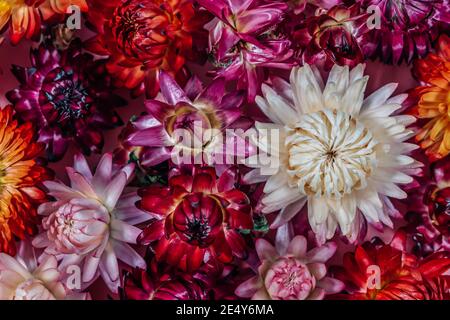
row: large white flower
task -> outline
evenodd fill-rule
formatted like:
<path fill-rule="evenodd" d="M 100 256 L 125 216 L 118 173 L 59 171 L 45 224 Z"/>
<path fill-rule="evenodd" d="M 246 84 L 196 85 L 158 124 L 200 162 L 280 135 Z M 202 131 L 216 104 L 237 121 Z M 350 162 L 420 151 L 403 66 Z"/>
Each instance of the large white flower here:
<path fill-rule="evenodd" d="M 281 210 L 273 224 L 272 228 L 284 225 L 307 204 L 309 222 L 319 241 L 323 242 L 333 237 L 337 228 L 352 241 L 356 239 L 364 219 L 378 227 L 385 225 L 392 227 L 391 215 L 398 214 L 389 198 L 405 198 L 406 194 L 398 185 L 412 182 L 411 176 L 421 164 L 405 154 L 415 149 L 416 145 L 403 142 L 414 134 L 405 128 L 415 120 L 412 116 L 392 114 L 401 107 L 406 95 L 390 97 L 396 88 L 397 84 L 388 84 L 363 99 L 368 77 L 363 75 L 365 65 L 359 65 L 350 71 L 348 67 L 333 66 L 325 86 L 317 71 L 307 65 L 292 70 L 290 83 L 278 78 L 262 86 L 263 97 L 257 97 L 256 103 L 273 123 L 255 123 L 260 134 L 257 140 L 258 147 L 272 157 L 278 157 L 279 165 L 277 172 L 269 177 L 264 188 L 263 212 L 268 213 Z M 246 177 L 249 182 L 257 182 L 265 179 L 262 173 L 271 171 L 264 165 L 255 161 L 257 170 L 250 172 Z M 272 132 L 278 129 L 280 140 L 279 146 L 274 148 L 262 135 Z"/>

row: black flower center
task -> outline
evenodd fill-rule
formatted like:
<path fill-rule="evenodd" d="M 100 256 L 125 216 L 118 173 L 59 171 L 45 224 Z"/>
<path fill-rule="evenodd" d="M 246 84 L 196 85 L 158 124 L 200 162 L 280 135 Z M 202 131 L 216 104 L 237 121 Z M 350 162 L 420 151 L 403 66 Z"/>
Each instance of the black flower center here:
<path fill-rule="evenodd" d="M 59 116 L 58 120 L 62 121 L 83 118 L 88 112 L 91 105 L 91 100 L 87 88 L 85 88 L 80 80 L 74 74 L 73 70 L 65 70 L 61 68 L 51 73 L 46 79 L 43 85 L 43 92 L 46 102 L 56 110 Z"/>
<path fill-rule="evenodd" d="M 198 245 L 202 245 L 208 236 L 211 230 L 210 226 L 208 225 L 208 221 L 202 217 L 199 219 L 195 218 L 187 222 L 187 229 L 185 232 L 186 237 L 187 237 L 189 242 L 194 242 L 200 244 Z"/>

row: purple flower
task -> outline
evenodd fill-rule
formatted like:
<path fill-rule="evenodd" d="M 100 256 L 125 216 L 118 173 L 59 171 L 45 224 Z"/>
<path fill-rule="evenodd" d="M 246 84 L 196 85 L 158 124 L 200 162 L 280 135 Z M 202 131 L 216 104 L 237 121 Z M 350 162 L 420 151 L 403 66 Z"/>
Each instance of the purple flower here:
<path fill-rule="evenodd" d="M 293 65 L 291 45 L 290 41 L 276 32 L 277 25 L 283 20 L 285 11 L 289 8 L 287 4 L 279 1 L 249 0 L 244 1 L 238 0 L 225 1 L 221 0 L 199 0 L 198 2 L 218 18 L 214 24 L 210 33 L 209 44 L 209 49 L 217 69 L 212 73 L 217 77 L 223 77 L 228 80 L 236 80 L 239 89 L 246 89 L 248 93 L 247 97 L 248 101 L 253 102 L 261 84 L 266 78 L 267 68 L 290 69 Z"/>
<path fill-rule="evenodd" d="M 370 9 L 378 8 L 379 12 L 376 9 L 373 14 L 379 14 L 380 22 L 379 27 L 375 27 L 362 38 L 364 51 L 367 57 L 376 58 L 380 57 L 383 62 L 396 64 L 405 61 L 409 64 L 414 58 L 423 57 L 430 51 L 433 42 L 437 39 L 440 29 L 447 30 L 450 24 L 450 5 L 448 0 L 400 0 L 396 1 L 386 0 L 358 0 L 363 11 Z"/>
<path fill-rule="evenodd" d="M 39 130 L 39 141 L 45 143 L 49 159 L 55 161 L 63 157 L 71 141 L 85 154 L 93 152 L 99 153 L 103 147 L 104 141 L 101 129 L 110 129 L 122 124 L 121 120 L 113 108 L 127 104 L 122 98 L 113 93 L 111 85 L 102 61 L 94 61 L 92 55 L 81 52 L 81 41 L 74 41 L 68 50 L 60 51 L 48 44 L 42 44 L 36 49 L 31 49 L 31 67 L 13 66 L 12 71 L 20 83 L 20 87 L 7 93 L 7 97 L 14 105 L 15 109 L 23 120 L 32 122 Z"/>

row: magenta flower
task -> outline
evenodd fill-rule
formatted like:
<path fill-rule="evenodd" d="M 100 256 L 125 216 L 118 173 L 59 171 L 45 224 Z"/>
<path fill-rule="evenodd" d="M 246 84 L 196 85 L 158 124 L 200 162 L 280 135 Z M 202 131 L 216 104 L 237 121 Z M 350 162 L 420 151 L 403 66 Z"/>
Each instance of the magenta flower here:
<path fill-rule="evenodd" d="M 256 242 L 256 250 L 261 263 L 258 269 L 258 274 L 240 285 L 235 292 L 237 296 L 259 300 L 319 300 L 323 299 L 325 295 L 340 292 L 344 287 L 341 281 L 326 276 L 327 270 L 325 263 L 334 255 L 337 247 L 335 243 L 330 242 L 320 247 L 307 251 L 307 241 L 305 237 L 301 236 L 296 236 L 289 244 L 286 250 L 277 249 L 264 239 L 258 239 Z"/>
<path fill-rule="evenodd" d="M 185 156 L 189 156 L 188 162 L 202 156 L 199 161 L 204 162 L 214 161 L 213 156 L 220 155 L 227 151 L 222 148 L 227 144 L 222 139 L 222 132 L 233 125 L 241 116 L 241 105 L 244 99 L 244 94 L 240 90 L 232 93 L 226 93 L 224 79 L 215 79 L 205 90 L 196 78 L 191 79 L 184 91 L 167 73 L 162 72 L 160 76 L 161 93 L 164 101 L 154 100 L 147 100 L 145 104 L 148 113 L 132 120 L 122 134 L 122 147 L 116 150 L 116 158 L 122 161 L 128 159 L 130 153 L 137 158 L 142 166 L 147 167 L 156 165 L 174 157 L 181 163 L 185 160 L 176 158 L 179 151 L 183 150 Z M 180 132 L 186 133 L 186 138 L 180 139 Z"/>
<path fill-rule="evenodd" d="M 450 23 L 450 4 L 448 0 L 400 0 L 396 1 L 386 0 L 358 0 L 357 2 L 361 4 L 361 9 L 365 11 L 369 8 L 379 8 L 380 20 L 379 27 L 375 27 L 362 38 L 364 52 L 366 56 L 374 59 L 379 58 L 386 63 L 391 63 L 396 64 L 404 61 L 408 63 L 418 57 L 423 57 L 429 52 L 432 47 L 432 43 L 437 39 L 441 30 L 448 30 Z M 375 10 L 374 14 L 378 14 Z"/>
<path fill-rule="evenodd" d="M 148 220 L 150 216 L 136 208 L 135 203 L 139 198 L 134 190 L 124 191 L 126 185 L 134 169 L 134 164 L 130 164 L 118 170 L 112 170 L 112 154 L 105 154 L 101 159 L 94 174 L 90 170 L 85 158 L 81 155 L 74 156 L 74 168 L 66 168 L 71 184 L 70 188 L 60 182 L 48 181 L 44 184 L 56 201 L 42 204 L 38 209 L 38 213 L 45 216 L 42 222 L 43 232 L 33 240 L 33 245 L 40 248 L 44 248 L 46 254 L 55 255 L 61 262 L 61 269 L 71 265 L 79 265 L 82 270 L 82 282 L 87 284 L 95 280 L 98 275 L 102 277 L 111 291 L 116 292 L 119 284 L 119 260 L 133 267 L 146 268 L 145 260 L 128 244 L 135 244 L 141 230 L 133 226 Z"/>
<path fill-rule="evenodd" d="M 112 92 L 112 87 L 103 64 L 101 60 L 94 61 L 93 55 L 82 53 L 80 41 L 74 41 L 69 49 L 60 51 L 48 44 L 42 44 L 36 49 L 31 49 L 31 67 L 13 66 L 13 72 L 21 84 L 18 88 L 7 93 L 7 97 L 14 105 L 15 109 L 23 120 L 32 122 L 39 129 L 39 141 L 45 143 L 49 159 L 55 161 L 63 157 L 71 141 L 85 154 L 93 152 L 99 153 L 103 147 L 104 141 L 102 130 L 113 128 L 123 123 L 113 108 L 127 104 L 124 100 Z"/>
<path fill-rule="evenodd" d="M 218 18 L 210 32 L 209 49 L 217 69 L 213 74 L 217 77 L 223 77 L 228 80 L 237 80 L 238 89 L 248 89 L 248 101 L 253 102 L 266 75 L 267 68 L 289 69 L 293 66 L 291 42 L 275 31 L 277 26 L 281 22 L 288 7 L 286 3 L 279 1 L 253 0 L 244 1 L 238 0 L 225 1 L 221 0 L 199 0 L 198 2 Z"/>

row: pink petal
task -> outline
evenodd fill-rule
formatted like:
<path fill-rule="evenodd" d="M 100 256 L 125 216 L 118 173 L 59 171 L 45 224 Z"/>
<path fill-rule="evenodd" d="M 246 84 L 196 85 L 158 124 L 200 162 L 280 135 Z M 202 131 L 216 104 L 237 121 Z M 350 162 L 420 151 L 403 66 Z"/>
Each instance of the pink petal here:
<path fill-rule="evenodd" d="M 307 241 L 305 237 L 300 235 L 293 238 L 288 247 L 287 252 L 288 253 L 293 255 L 298 258 L 304 257 L 306 255 L 307 247 Z"/>
<path fill-rule="evenodd" d="M 325 279 L 320 280 L 320 282 L 318 282 L 317 286 L 324 289 L 325 290 L 327 294 L 333 294 L 341 292 L 345 287 L 344 283 L 339 280 L 333 278 L 327 277 L 323 278 Z"/>
<path fill-rule="evenodd" d="M 116 219 L 114 219 L 111 223 L 111 237 L 116 240 L 134 244 L 136 244 L 137 237 L 141 234 L 142 230 L 136 227 L 135 227 Z"/>
<path fill-rule="evenodd" d="M 117 242 L 119 241 L 114 241 L 113 246 L 118 259 L 122 261 L 128 265 L 135 268 L 136 267 L 143 269 L 146 269 L 146 264 L 144 260 L 132 247 L 125 243 Z"/>
<path fill-rule="evenodd" d="M 329 242 L 320 247 L 315 248 L 308 252 L 306 256 L 309 262 L 320 262 L 324 263 L 328 261 L 334 254 L 336 250 L 337 246 L 335 242 Z"/>
<path fill-rule="evenodd" d="M 74 169 L 81 174 L 90 181 L 92 178 L 92 173 L 90 169 L 86 159 L 81 153 L 78 153 L 74 155 Z"/>
<path fill-rule="evenodd" d="M 267 240 L 261 238 L 256 240 L 255 245 L 256 250 L 259 258 L 261 259 L 259 260 L 268 260 L 272 261 L 278 257 L 278 254 L 276 250 Z"/>
<path fill-rule="evenodd" d="M 263 284 L 260 277 L 259 276 L 255 276 L 242 283 L 236 288 L 235 293 L 237 296 L 245 298 L 249 298 L 253 296 L 256 292 Z"/>

